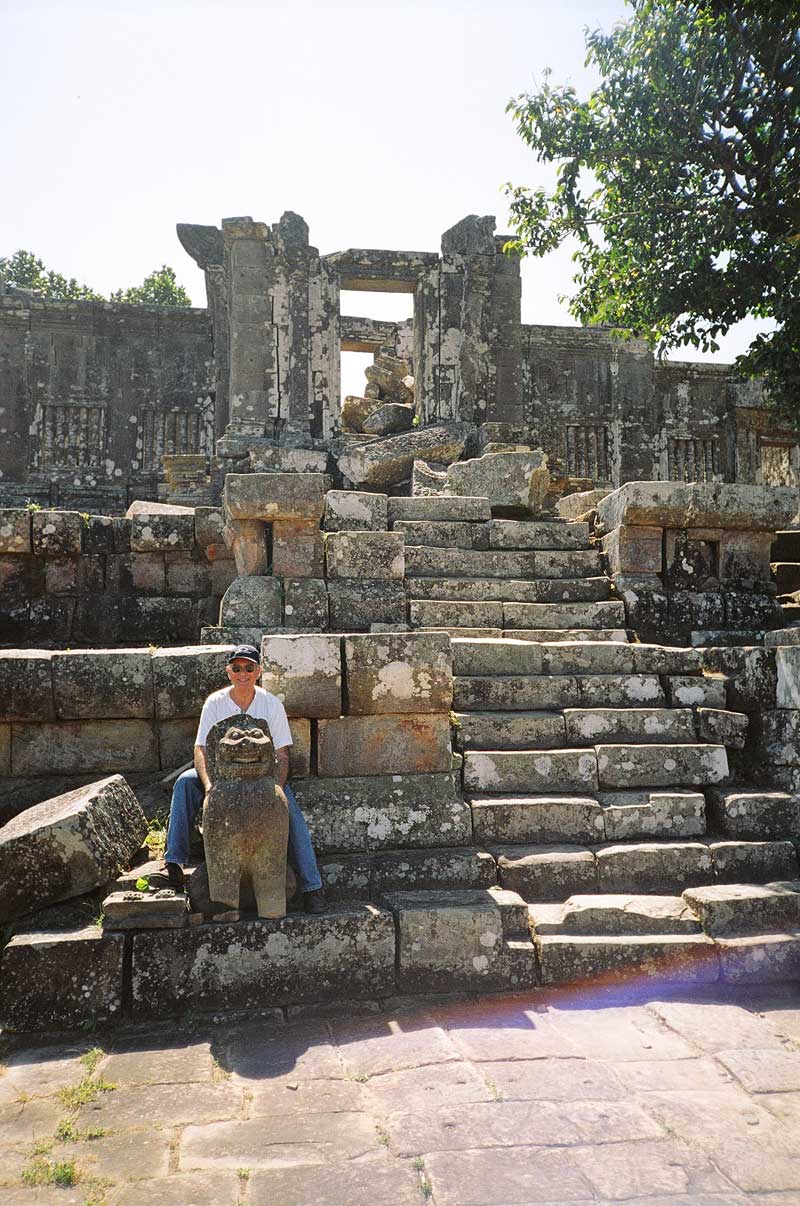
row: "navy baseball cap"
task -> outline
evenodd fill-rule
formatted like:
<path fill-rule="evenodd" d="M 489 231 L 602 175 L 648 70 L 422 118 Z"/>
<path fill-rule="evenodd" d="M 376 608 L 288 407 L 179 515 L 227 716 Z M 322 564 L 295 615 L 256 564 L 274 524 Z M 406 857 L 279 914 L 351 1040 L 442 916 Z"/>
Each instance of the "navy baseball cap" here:
<path fill-rule="evenodd" d="M 260 656 L 258 651 L 253 645 L 241 645 L 232 653 L 228 659 L 228 665 L 238 659 L 247 660 L 260 664 Z"/>

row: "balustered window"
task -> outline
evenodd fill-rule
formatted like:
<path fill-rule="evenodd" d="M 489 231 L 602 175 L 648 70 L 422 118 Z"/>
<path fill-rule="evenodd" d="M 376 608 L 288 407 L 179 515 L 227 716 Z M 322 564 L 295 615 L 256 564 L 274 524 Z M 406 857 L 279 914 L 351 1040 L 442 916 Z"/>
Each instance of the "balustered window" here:
<path fill-rule="evenodd" d="M 67 402 L 55 404 L 48 404 L 43 407 L 40 428 L 32 432 L 32 469 L 50 469 L 93 468 L 102 466 L 105 458 L 106 442 L 106 407 L 98 405 L 88 405 Z"/>
<path fill-rule="evenodd" d="M 609 461 L 609 438 L 607 425 L 568 425 L 566 429 L 566 463 L 568 476 L 602 482 L 611 481 Z"/>
<path fill-rule="evenodd" d="M 719 446 L 716 438 L 670 437 L 668 441 L 668 478 L 673 481 L 704 482 L 716 480 L 719 474 Z"/>

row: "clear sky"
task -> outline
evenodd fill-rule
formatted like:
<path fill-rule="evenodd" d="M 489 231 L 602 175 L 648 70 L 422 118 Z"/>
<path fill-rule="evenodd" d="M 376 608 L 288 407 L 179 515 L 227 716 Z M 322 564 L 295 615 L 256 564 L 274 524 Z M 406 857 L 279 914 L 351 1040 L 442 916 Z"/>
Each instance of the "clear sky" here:
<path fill-rule="evenodd" d="M 171 264 L 196 305 L 205 305 L 203 278 L 176 240 L 176 221 L 218 224 L 222 217 L 246 214 L 273 223 L 288 208 L 305 216 L 313 242 L 324 253 L 358 246 L 438 251 L 441 233 L 468 213 L 495 214 L 502 231 L 507 215 L 502 183 L 546 184 L 552 177 L 520 142 L 504 109 L 510 96 L 534 88 L 548 66 L 557 82 L 571 81 L 583 95 L 592 84 L 584 65 L 584 27 L 609 29 L 628 12 L 623 0 L 406 0 L 402 3 L 327 3 L 317 0 L 205 3 L 186 0 L 106 0 L 100 3 L 0 0 L 0 126 L 4 170 L 0 199 L 0 255 L 26 247 L 55 269 L 104 291 L 139 283 L 155 266 Z M 572 323 L 557 295 L 569 292 L 572 268 L 567 250 L 523 264 L 523 321 Z M 343 311 L 397 319 L 410 313 L 411 297 L 344 296 Z M 716 359 L 730 360 L 750 341 L 746 332 L 731 332 Z"/>

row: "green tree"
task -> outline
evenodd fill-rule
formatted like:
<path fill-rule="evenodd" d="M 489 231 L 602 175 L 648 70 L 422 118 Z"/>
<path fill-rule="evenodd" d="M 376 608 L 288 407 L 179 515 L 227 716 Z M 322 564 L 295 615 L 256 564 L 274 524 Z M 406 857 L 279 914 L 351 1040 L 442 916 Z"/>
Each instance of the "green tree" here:
<path fill-rule="evenodd" d="M 794 0 L 627 0 L 633 15 L 610 34 L 586 31 L 587 64 L 596 67 L 601 81 L 585 101 L 569 86 L 554 87 L 547 76 L 537 93 L 518 95 L 508 106 L 519 133 L 541 162 L 558 164 L 554 190 L 507 186 L 515 238 L 506 246 L 509 253 L 543 255 L 570 237 L 577 239 L 575 285 L 569 309 L 581 322 L 607 324 L 623 332 L 644 335 L 661 353 L 684 344 L 716 351 L 718 337 L 747 315 L 769 320 L 774 329 L 757 337 L 736 365 L 745 375 L 763 375 L 769 396 L 788 414 L 800 414 L 800 2 Z"/>
<path fill-rule="evenodd" d="M 114 302 L 123 302 L 132 304 L 186 307 L 191 306 L 191 300 L 182 286 L 177 283 L 175 272 L 171 267 L 163 264 L 160 269 L 155 270 L 146 277 L 140 286 L 134 286 L 124 290 L 119 290 L 111 294 L 110 300 Z"/>
<path fill-rule="evenodd" d="M 73 278 L 68 279 L 59 273 L 46 269 L 43 261 L 28 251 L 20 249 L 10 257 L 0 257 L 0 284 L 5 284 L 22 289 L 39 292 L 48 297 L 61 300 L 87 299 L 92 300 L 103 300 L 100 294 L 89 287 L 78 282 Z"/>

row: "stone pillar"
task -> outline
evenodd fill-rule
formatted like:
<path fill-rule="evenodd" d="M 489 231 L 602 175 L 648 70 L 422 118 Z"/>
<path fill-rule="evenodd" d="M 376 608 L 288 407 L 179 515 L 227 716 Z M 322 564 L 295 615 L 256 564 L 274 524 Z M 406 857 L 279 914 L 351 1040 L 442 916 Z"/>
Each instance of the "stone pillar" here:
<path fill-rule="evenodd" d="M 214 366 L 211 378 L 215 402 L 214 419 L 214 435 L 216 440 L 223 434 L 229 419 L 228 381 L 229 377 L 229 339 L 224 267 L 224 245 L 221 231 L 217 227 L 178 223 L 177 233 L 182 246 L 204 272 L 208 307 L 212 328 Z"/>

